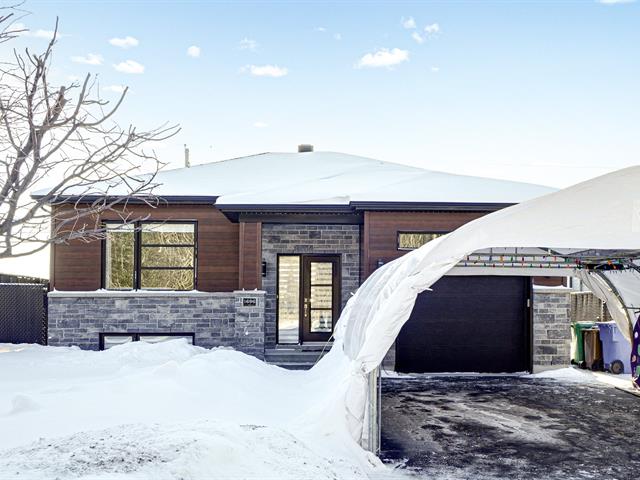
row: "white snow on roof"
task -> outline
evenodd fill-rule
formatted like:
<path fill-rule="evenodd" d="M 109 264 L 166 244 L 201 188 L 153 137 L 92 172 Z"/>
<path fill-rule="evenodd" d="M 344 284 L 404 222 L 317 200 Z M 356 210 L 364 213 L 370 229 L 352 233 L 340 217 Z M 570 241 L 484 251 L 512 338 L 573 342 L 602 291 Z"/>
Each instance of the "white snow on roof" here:
<path fill-rule="evenodd" d="M 352 155 L 332 152 L 308 152 L 304 153 L 266 153 L 161 172 L 156 179 L 163 184 L 156 190 L 159 195 L 200 195 L 220 196 L 216 203 L 222 205 L 267 204 L 347 205 L 351 202 L 431 202 L 516 203 L 551 192 L 553 188 L 532 184 L 444 173 Z"/>
<path fill-rule="evenodd" d="M 525 183 L 444 173 L 353 155 L 331 152 L 306 152 L 302 153 L 265 153 L 159 172 L 155 180 L 159 185 L 153 191 L 159 197 L 202 196 L 219 197 L 215 203 L 222 205 L 347 205 L 351 202 L 421 202 L 474 203 L 518 203 L 556 190 L 549 187 Z M 84 195 L 90 192 L 67 192 Z M 110 189 L 111 194 L 118 193 Z"/>

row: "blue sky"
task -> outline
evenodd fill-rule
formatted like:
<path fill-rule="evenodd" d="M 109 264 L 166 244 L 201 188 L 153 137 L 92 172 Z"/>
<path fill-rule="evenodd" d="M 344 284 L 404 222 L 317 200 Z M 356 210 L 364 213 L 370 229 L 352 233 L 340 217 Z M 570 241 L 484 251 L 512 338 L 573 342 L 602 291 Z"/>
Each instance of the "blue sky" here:
<path fill-rule="evenodd" d="M 132 90 L 118 120 L 148 128 L 165 121 L 181 124 L 181 133 L 157 151 L 161 159 L 173 166 L 181 166 L 183 144 L 189 144 L 193 164 L 267 151 L 294 151 L 298 143 L 313 143 L 317 150 L 341 151 L 444 171 L 536 182 L 560 187 L 638 162 L 640 115 L 640 2 L 611 0 L 539 1 L 310 2 L 104 1 L 32 1 L 24 6 L 33 13 L 21 20 L 32 33 L 0 47 L 0 57 L 5 58 L 14 46 L 45 46 L 43 38 L 59 15 L 61 36 L 55 59 L 55 79 L 61 81 L 90 72 L 98 74 L 105 98 L 115 98 L 114 86 L 128 85 Z"/>
<path fill-rule="evenodd" d="M 530 181 L 562 186 L 637 162 L 640 143 L 640 90 L 636 79 L 640 78 L 640 2 L 566 1 L 308 2 L 253 2 L 85 1 L 27 2 L 26 8 L 34 13 L 22 20 L 32 31 L 50 29 L 58 15 L 62 34 L 55 59 L 56 73 L 61 80 L 90 71 L 99 75 L 101 86 L 128 85 L 132 91 L 119 120 L 150 128 L 163 120 L 182 124 L 182 133 L 158 151 L 164 161 L 177 166 L 182 162 L 182 144 L 189 144 L 194 164 L 263 151 L 292 151 L 298 143 L 312 143 L 320 150 L 343 151 L 440 170 Z M 144 67 L 144 73 L 123 73 L 113 67 L 129 59 Z M 135 38 L 138 46 L 118 47 L 109 43 L 111 39 Z M 79 64 L 77 56 L 88 59 L 89 54 L 101 57 L 101 65 Z M 45 44 L 32 34 L 19 42 Z M 189 46 L 197 46 L 199 57 L 188 56 Z M 105 97 L 115 97 L 117 93 L 105 91 Z"/>

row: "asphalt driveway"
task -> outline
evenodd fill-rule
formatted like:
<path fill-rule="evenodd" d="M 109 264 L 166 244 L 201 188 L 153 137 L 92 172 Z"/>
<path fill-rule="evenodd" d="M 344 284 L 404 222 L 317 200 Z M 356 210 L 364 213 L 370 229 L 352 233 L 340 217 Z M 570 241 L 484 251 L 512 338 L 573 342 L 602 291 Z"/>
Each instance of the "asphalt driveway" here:
<path fill-rule="evenodd" d="M 434 479 L 620 479 L 636 479 L 640 477 L 640 397 L 600 384 L 580 384 L 526 377 L 418 376 L 412 379 L 383 379 L 382 408 L 382 457 L 385 461 L 419 477 Z"/>

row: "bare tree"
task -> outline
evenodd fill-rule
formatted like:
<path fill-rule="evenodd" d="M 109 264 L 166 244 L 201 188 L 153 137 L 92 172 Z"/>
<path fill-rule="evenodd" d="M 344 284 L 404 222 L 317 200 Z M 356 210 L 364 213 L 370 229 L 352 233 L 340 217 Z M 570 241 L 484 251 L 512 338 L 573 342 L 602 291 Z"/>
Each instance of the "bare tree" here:
<path fill-rule="evenodd" d="M 105 231 L 100 218 L 107 212 L 114 212 L 126 225 L 141 219 L 128 213 L 127 206 L 133 200 L 155 206 L 159 200 L 153 194 L 155 176 L 162 165 L 153 151 L 148 150 L 149 144 L 166 139 L 177 133 L 178 127 L 165 125 L 150 131 L 139 131 L 134 127 L 121 128 L 113 119 L 128 93 L 126 88 L 113 105 L 101 99 L 96 77 L 88 74 L 83 81 L 54 86 L 49 79 L 50 66 L 58 32 L 58 21 L 52 37 L 44 53 L 34 54 L 27 49 L 22 53 L 14 51 L 11 62 L 0 64 L 0 259 L 31 254 L 53 243 L 60 243 L 75 239 L 87 241 L 103 238 Z M 8 21 L 9 15 L 0 19 L 0 23 Z M 34 195 L 32 190 L 45 187 Z M 9 38 L 15 34 L 8 29 Z"/>
<path fill-rule="evenodd" d="M 15 27 L 12 23 L 16 16 L 16 14 L 20 14 L 24 15 L 26 12 L 21 11 L 20 8 L 24 2 L 20 2 L 15 4 L 6 6 L 0 7 L 0 43 L 3 43 L 25 32 L 25 29 Z"/>

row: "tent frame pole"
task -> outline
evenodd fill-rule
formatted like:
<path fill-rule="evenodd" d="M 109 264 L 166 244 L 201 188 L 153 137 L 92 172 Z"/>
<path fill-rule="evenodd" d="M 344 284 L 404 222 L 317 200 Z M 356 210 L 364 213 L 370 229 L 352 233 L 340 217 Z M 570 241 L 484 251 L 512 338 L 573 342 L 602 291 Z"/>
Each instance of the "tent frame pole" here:
<path fill-rule="evenodd" d="M 367 416 L 368 414 L 367 450 L 377 455 L 380 453 L 381 433 L 381 380 L 380 369 L 379 367 L 368 373 L 368 407 Z"/>

